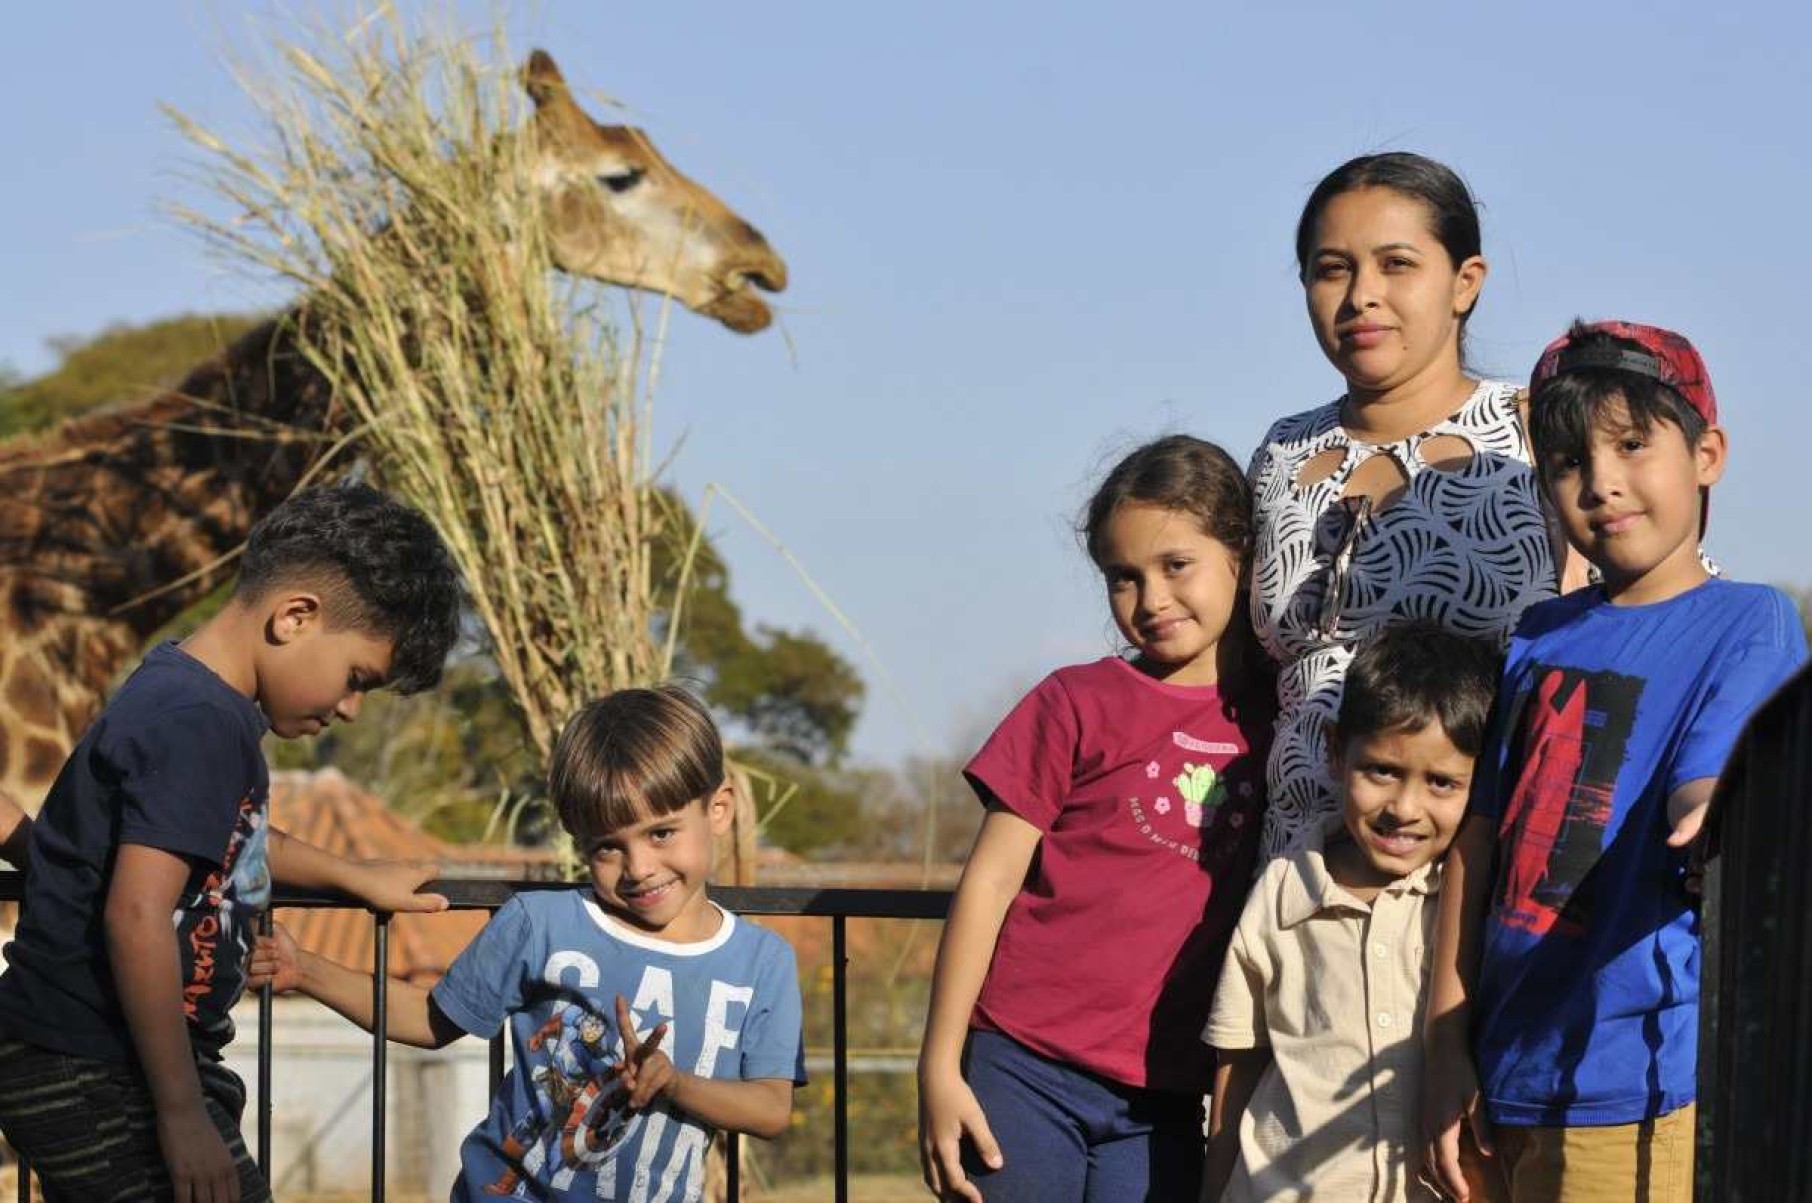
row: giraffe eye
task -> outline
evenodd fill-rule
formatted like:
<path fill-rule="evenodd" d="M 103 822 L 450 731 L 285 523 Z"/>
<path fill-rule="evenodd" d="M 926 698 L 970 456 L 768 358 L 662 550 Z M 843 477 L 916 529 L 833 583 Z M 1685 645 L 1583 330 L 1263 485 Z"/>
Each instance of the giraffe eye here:
<path fill-rule="evenodd" d="M 639 168 L 630 168 L 617 172 L 602 174 L 597 177 L 600 183 L 611 192 L 617 194 L 625 193 L 640 183 L 646 174 L 644 170 Z"/>

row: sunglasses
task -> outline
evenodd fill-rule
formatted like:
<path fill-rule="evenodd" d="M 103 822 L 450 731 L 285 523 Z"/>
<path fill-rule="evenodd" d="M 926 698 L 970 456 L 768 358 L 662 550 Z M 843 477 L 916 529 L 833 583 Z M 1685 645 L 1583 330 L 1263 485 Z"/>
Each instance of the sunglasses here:
<path fill-rule="evenodd" d="M 1334 551 L 1328 565 L 1325 586 L 1315 630 L 1320 637 L 1331 640 L 1335 638 L 1344 605 L 1348 579 L 1359 539 L 1370 526 L 1373 512 L 1373 499 L 1368 495 L 1359 494 L 1341 498 L 1334 509 L 1339 515 L 1339 533 Z"/>

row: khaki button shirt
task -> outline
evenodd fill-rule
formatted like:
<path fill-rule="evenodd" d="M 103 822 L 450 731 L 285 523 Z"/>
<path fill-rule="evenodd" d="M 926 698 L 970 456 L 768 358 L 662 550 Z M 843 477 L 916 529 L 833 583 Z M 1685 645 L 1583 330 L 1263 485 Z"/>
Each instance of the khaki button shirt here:
<path fill-rule="evenodd" d="M 1350 838 L 1335 818 L 1268 865 L 1252 891 L 1233 938 L 1203 1039 L 1219 1049 L 1271 1048 L 1272 1057 L 1240 1122 L 1240 1160 L 1224 1197 L 1226 1201 L 1318 1199 L 1378 1203 L 1435 1199 L 1417 1180 L 1421 1144 L 1417 1119 L 1422 1057 L 1419 1035 L 1426 1002 L 1426 952 L 1432 944 L 1436 907 L 1426 904 L 1439 888 L 1439 864 L 1431 864 L 1385 887 L 1369 905 L 1334 884 L 1323 859 L 1324 845 Z"/>

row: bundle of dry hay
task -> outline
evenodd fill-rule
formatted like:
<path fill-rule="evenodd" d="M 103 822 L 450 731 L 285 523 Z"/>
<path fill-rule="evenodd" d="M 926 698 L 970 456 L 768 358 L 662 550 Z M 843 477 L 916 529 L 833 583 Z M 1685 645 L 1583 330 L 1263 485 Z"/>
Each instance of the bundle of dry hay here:
<path fill-rule="evenodd" d="M 527 139 L 510 135 L 524 123 L 515 72 L 479 59 L 470 40 L 415 35 L 389 14 L 341 36 L 275 46 L 281 69 L 264 78 L 241 76 L 269 137 L 261 148 L 238 149 L 179 114 L 171 114 L 204 157 L 203 181 L 232 209 L 227 218 L 179 208 L 178 216 L 236 259 L 294 282 L 309 296 L 300 311 L 304 348 L 354 418 L 345 443 L 369 462 L 384 484 L 423 510 L 441 530 L 466 578 L 498 668 L 523 709 L 532 739 L 544 760 L 566 716 L 588 697 L 664 675 L 649 552 L 664 523 L 647 447 L 644 385 L 658 362 L 638 328 L 622 339 L 594 286 L 555 276 L 531 178 Z"/>

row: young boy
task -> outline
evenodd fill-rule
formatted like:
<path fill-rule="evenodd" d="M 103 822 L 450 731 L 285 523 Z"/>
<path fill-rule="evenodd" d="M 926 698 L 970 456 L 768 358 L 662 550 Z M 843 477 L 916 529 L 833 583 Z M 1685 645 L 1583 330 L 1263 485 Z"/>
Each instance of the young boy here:
<path fill-rule="evenodd" d="M 1463 816 L 1475 758 L 1482 745 L 1500 661 L 1493 648 L 1425 621 L 1387 629 L 1362 646 L 1350 666 L 1330 747 L 1343 812 L 1268 865 L 1249 898 L 1234 937 L 1203 1039 L 1218 1051 L 1202 1203 L 1283 1199 L 1396 1201 L 1434 1198 L 1415 1179 L 1422 1148 L 1416 1125 L 1426 949 L 1435 912 L 1427 900 L 1441 888 L 1440 861 Z"/>
<path fill-rule="evenodd" d="M 499 1087 L 489 1114 L 465 1140 L 453 1200 L 474 1203 L 493 1197 L 695 1203 L 702 1195 L 705 1148 L 717 1128 L 773 1138 L 789 1125 L 794 1085 L 804 1083 L 799 989 L 793 951 L 779 936 L 739 920 L 706 896 L 715 838 L 729 829 L 734 798 L 724 772 L 720 737 L 703 707 L 682 689 L 626 689 L 587 705 L 570 721 L 554 749 L 548 785 L 563 826 L 587 859 L 592 889 L 525 892 L 504 904 L 431 992 L 394 979 L 389 985 L 386 1035 L 392 1040 L 436 1049 L 467 1033 L 489 1039 L 508 1023 L 515 1066 Z M 252 981 L 313 996 L 369 1031 L 374 1025 L 371 976 L 297 950 L 282 928 L 254 955 Z"/>
<path fill-rule="evenodd" d="M 1491 732 L 1443 898 L 1430 1006 L 1428 1098 L 1431 1169 L 1462 1200 L 1469 1194 L 1452 1173 L 1461 1118 L 1489 1145 L 1516 1201 L 1579 1199 L 1691 1200 L 1699 980 L 1699 913 L 1688 882 L 1690 852 L 1719 771 L 1749 713 L 1806 658 L 1804 635 L 1791 602 L 1776 590 L 1708 577 L 1699 554 L 1709 490 L 1725 469 L 1726 441 L 1703 362 L 1684 337 L 1652 327 L 1609 321 L 1575 327 L 1545 351 L 1530 381 L 1533 442 L 1544 490 L 1569 540 L 1601 573 L 1602 583 L 1531 608 L 1513 637 Z"/>
<path fill-rule="evenodd" d="M 415 892 L 434 872 L 420 866 L 349 863 L 267 826 L 268 772 L 259 744 L 266 730 L 293 739 L 357 717 L 364 693 L 386 685 L 406 693 L 433 684 L 457 632 L 460 587 L 450 556 L 425 518 L 367 486 L 350 485 L 297 494 L 252 528 L 233 597 L 188 639 L 154 648 L 86 732 L 55 782 L 31 831 L 25 905 L 0 986 L 0 1127 L 58 1199 L 268 1200 L 269 1192 L 238 1131 L 245 1089 L 220 1060 L 233 1031 L 229 1011 L 243 990 L 254 917 L 267 904 L 272 879 L 296 887 L 341 889 L 382 910 L 439 910 L 446 900 Z"/>

